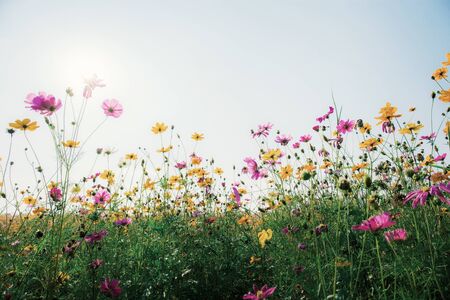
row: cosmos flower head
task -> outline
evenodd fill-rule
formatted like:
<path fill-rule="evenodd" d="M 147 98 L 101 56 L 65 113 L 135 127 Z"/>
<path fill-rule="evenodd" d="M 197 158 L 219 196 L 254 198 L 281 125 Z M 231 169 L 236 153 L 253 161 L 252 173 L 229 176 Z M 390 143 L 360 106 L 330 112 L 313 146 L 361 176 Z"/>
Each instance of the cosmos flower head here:
<path fill-rule="evenodd" d="M 257 163 L 254 159 L 247 157 L 249 158 L 245 158 L 244 161 L 247 165 L 247 169 L 245 170 L 251 174 L 251 178 L 255 180 L 257 180 L 263 178 L 267 175 L 267 170 L 259 167 Z"/>
<path fill-rule="evenodd" d="M 354 128 L 356 123 L 356 121 L 352 120 L 340 120 L 336 128 L 339 133 L 342 134 L 350 133 Z"/>
<path fill-rule="evenodd" d="M 253 285 L 253 293 L 249 292 L 243 296 L 243 299 L 246 300 L 259 300 L 266 299 L 271 296 L 273 295 L 276 290 L 276 287 L 271 287 L 270 289 L 267 284 L 259 288 L 255 285 Z"/>
<path fill-rule="evenodd" d="M 33 121 L 33 123 L 30 119 L 26 118 L 27 119 L 19 120 L 19 119 L 14 122 L 10 123 L 9 124 L 10 127 L 16 129 L 23 131 L 33 131 L 39 128 L 36 121 Z"/>
<path fill-rule="evenodd" d="M 95 73 L 92 77 L 84 80 L 85 84 L 85 87 L 83 93 L 83 97 L 86 99 L 91 98 L 93 90 L 98 87 L 105 87 L 105 85 L 103 82 L 103 80 L 98 78 L 96 74 Z"/>
<path fill-rule="evenodd" d="M 110 116 L 115 118 L 119 118 L 122 115 L 123 111 L 123 107 L 119 102 L 118 100 L 114 99 L 107 99 L 103 101 L 102 106 L 103 111 L 106 116 Z"/>
<path fill-rule="evenodd" d="M 41 114 L 46 116 L 50 116 L 62 107 L 62 103 L 60 99 L 56 99 L 53 95 L 49 94 L 48 95 L 44 92 L 39 92 L 38 95 L 31 93 L 27 95 L 25 102 L 28 106 L 26 107 Z"/>
<path fill-rule="evenodd" d="M 392 231 L 388 231 L 384 233 L 385 238 L 387 242 L 398 241 L 402 241 L 407 239 L 407 233 L 405 229 L 396 229 Z"/>
<path fill-rule="evenodd" d="M 50 191 L 50 196 L 53 201 L 58 202 L 62 200 L 62 192 L 59 188 L 55 187 L 53 187 Z"/>
<path fill-rule="evenodd" d="M 280 144 L 280 145 L 284 146 L 288 145 L 288 143 L 292 140 L 292 136 L 290 135 L 278 135 L 275 140 L 275 142 Z"/>
<path fill-rule="evenodd" d="M 105 189 L 101 189 L 95 193 L 94 199 L 94 203 L 103 205 L 109 201 L 111 197 L 110 193 Z"/>
<path fill-rule="evenodd" d="M 269 123 L 264 123 L 266 124 L 262 124 L 258 125 L 258 129 L 252 133 L 253 138 L 261 137 L 262 136 L 266 137 L 269 135 L 271 128 L 272 130 L 273 124 Z"/>
<path fill-rule="evenodd" d="M 368 220 L 364 220 L 360 225 L 351 226 L 353 230 L 368 231 L 375 232 L 381 229 L 387 228 L 392 226 L 396 223 L 391 219 L 391 215 L 387 212 L 383 212 L 382 214 L 370 217 Z"/>
<path fill-rule="evenodd" d="M 107 231 L 103 229 L 98 232 L 95 232 L 91 234 L 85 236 L 84 239 L 85 241 L 91 245 L 92 245 L 102 240 L 108 233 Z"/>
<path fill-rule="evenodd" d="M 324 115 L 317 118 L 316 119 L 317 122 L 321 123 L 327 119 L 328 119 L 331 114 L 334 113 L 334 108 L 331 106 L 329 106 L 329 111 L 325 114 Z"/>
<path fill-rule="evenodd" d="M 108 297 L 112 298 L 116 298 L 119 297 L 122 292 L 122 290 L 120 286 L 120 281 L 116 279 L 105 278 L 101 283 L 100 288 L 101 293 Z"/>
<path fill-rule="evenodd" d="M 132 223 L 132 219 L 130 218 L 121 218 L 123 219 L 119 219 L 113 223 L 116 225 L 119 226 L 126 226 L 131 224 Z"/>

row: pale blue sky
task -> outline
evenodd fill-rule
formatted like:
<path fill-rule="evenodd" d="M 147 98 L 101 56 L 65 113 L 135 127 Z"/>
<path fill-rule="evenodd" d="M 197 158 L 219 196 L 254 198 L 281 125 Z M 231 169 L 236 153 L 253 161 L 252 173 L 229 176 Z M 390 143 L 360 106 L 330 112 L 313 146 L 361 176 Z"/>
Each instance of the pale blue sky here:
<path fill-rule="evenodd" d="M 295 137 L 310 132 L 317 116 L 326 112 L 333 92 L 338 103 L 344 107 L 344 118 L 363 118 L 372 122 L 380 107 L 390 101 L 404 111 L 412 104 L 418 108 L 417 118 L 427 119 L 431 91 L 436 87 L 429 78 L 450 49 L 450 1 L 229 1 L 15 1 L 0 0 L 0 124 L 5 127 L 13 119 L 28 117 L 42 121 L 40 116 L 26 110 L 23 101 L 27 93 L 43 90 L 63 98 L 66 86 L 72 86 L 79 95 L 83 86 L 82 78 L 95 72 L 106 81 L 107 87 L 95 91 L 87 126 L 94 126 L 103 117 L 99 107 L 103 99 L 112 97 L 121 100 L 125 110 L 122 118 L 108 122 L 89 146 L 92 152 L 97 146 L 115 146 L 122 153 L 135 151 L 139 145 L 156 149 L 159 145 L 150 132 L 151 125 L 157 121 L 174 124 L 190 146 L 189 137 L 193 131 L 205 132 L 206 138 L 198 149 L 199 155 L 212 156 L 228 171 L 233 164 L 242 165 L 242 158 L 258 153 L 248 131 L 261 122 L 271 121 L 284 133 L 290 133 Z M 6 157 L 8 134 L 0 134 L 0 156 Z M 47 153 L 51 147 L 42 143 L 37 146 L 41 155 L 49 160 L 54 156 Z M 33 139 L 51 139 L 43 130 L 34 134 Z M 18 141 L 16 149 L 24 146 Z"/>

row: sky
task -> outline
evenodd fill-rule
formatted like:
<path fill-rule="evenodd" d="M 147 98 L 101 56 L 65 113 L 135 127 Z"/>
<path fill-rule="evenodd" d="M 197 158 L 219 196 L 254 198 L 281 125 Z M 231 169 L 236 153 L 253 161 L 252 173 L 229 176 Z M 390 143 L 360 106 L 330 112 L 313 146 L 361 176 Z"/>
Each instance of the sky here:
<path fill-rule="evenodd" d="M 437 88 L 429 78 L 450 50 L 450 1 L 362 1 L 267 1 L 263 0 L 189 1 L 47 1 L 0 0 L 0 126 L 6 127 L 14 119 L 29 117 L 43 125 L 43 117 L 24 108 L 25 97 L 29 92 L 45 91 L 63 99 L 65 89 L 70 86 L 74 89 L 76 99 L 81 99 L 83 79 L 95 73 L 106 82 L 106 87 L 95 90 L 89 106 L 82 133 L 83 138 L 102 120 L 101 102 L 107 98 L 119 99 L 125 108 L 121 118 L 108 120 L 87 145 L 86 152 L 78 172 L 84 175 L 98 147 L 115 147 L 117 161 L 123 153 L 136 152 L 138 147 L 159 148 L 159 140 L 152 135 L 150 129 L 155 122 L 161 121 L 174 126 L 184 139 L 187 150 L 194 147 L 189 135 L 197 131 L 205 134 L 205 139 L 195 149 L 200 156 L 211 157 L 230 174 L 232 165 L 242 167 L 242 158 L 257 155 L 258 148 L 250 136 L 250 130 L 262 122 L 271 122 L 278 129 L 295 137 L 310 133 L 316 117 L 325 113 L 334 98 L 343 111 L 343 118 L 364 119 L 373 123 L 380 107 L 390 100 L 403 112 L 410 106 L 418 107 L 413 119 L 429 120 L 430 93 Z M 29 136 L 44 164 L 54 161 L 50 136 L 44 127 Z M 24 138 L 18 135 L 14 140 L 13 159 L 16 163 L 12 176 L 19 182 L 30 175 L 30 168 L 23 160 Z M 9 135 L 0 131 L 0 156 L 5 158 L 8 151 Z"/>

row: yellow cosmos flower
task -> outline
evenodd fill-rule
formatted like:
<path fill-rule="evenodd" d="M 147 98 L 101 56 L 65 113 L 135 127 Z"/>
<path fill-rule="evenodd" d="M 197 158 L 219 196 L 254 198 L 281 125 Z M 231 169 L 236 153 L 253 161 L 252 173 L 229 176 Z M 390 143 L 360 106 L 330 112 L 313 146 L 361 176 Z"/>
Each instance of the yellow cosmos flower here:
<path fill-rule="evenodd" d="M 66 140 L 68 141 L 62 142 L 62 144 L 63 146 L 69 148 L 77 148 L 79 146 L 80 142 L 78 141 L 70 140 Z"/>
<path fill-rule="evenodd" d="M 289 165 L 285 165 L 287 166 L 282 167 L 280 171 L 279 172 L 281 179 L 285 180 L 291 177 L 293 172 L 293 168 Z"/>
<path fill-rule="evenodd" d="M 19 120 L 14 121 L 16 122 L 10 123 L 9 122 L 9 126 L 12 128 L 24 131 L 33 131 L 39 128 L 36 121 L 33 121 L 33 123 L 30 119 L 26 118 L 27 119 Z"/>
<path fill-rule="evenodd" d="M 26 197 L 22 200 L 24 204 L 28 205 L 33 206 L 36 204 L 36 200 L 35 198 L 31 196 L 28 196 Z"/>
<path fill-rule="evenodd" d="M 35 215 L 38 216 L 39 216 L 43 214 L 46 210 L 46 208 L 42 207 L 38 207 L 36 208 L 31 212 Z"/>
<path fill-rule="evenodd" d="M 221 175 L 224 173 L 223 169 L 219 167 L 218 167 L 214 169 L 214 173 L 220 176 Z"/>
<path fill-rule="evenodd" d="M 444 90 L 440 91 L 440 94 L 439 99 L 443 102 L 447 103 L 450 102 L 450 89 L 446 91 Z"/>
<path fill-rule="evenodd" d="M 250 259 L 250 264 L 254 264 L 262 260 L 260 259 L 262 258 L 259 258 L 255 256 L 251 256 Z"/>
<path fill-rule="evenodd" d="M 282 154 L 281 150 L 277 148 L 278 149 L 273 149 L 269 150 L 261 156 L 262 160 L 267 161 L 276 161 L 280 158 Z"/>
<path fill-rule="evenodd" d="M 325 160 L 321 166 L 320 165 L 320 169 L 326 169 L 332 166 L 334 164 L 328 160 Z"/>
<path fill-rule="evenodd" d="M 443 68 L 439 68 L 433 73 L 432 77 L 436 80 L 439 80 L 447 78 L 447 73 L 448 71 L 446 67 L 441 67 Z"/>
<path fill-rule="evenodd" d="M 444 66 L 450 66 L 450 52 L 446 54 L 446 57 L 447 61 L 443 61 L 442 64 Z"/>
<path fill-rule="evenodd" d="M 173 148 L 173 146 L 171 145 L 168 147 L 163 147 L 157 150 L 157 152 L 162 153 L 166 153 L 172 150 Z"/>
<path fill-rule="evenodd" d="M 138 158 L 137 154 L 133 153 L 130 153 L 125 155 L 125 159 L 130 160 L 137 160 Z"/>
<path fill-rule="evenodd" d="M 251 219 L 249 215 L 247 214 L 246 214 L 240 218 L 237 222 L 240 226 L 241 225 L 247 224 L 247 225 L 251 224 Z"/>
<path fill-rule="evenodd" d="M 376 146 L 380 145 L 383 141 L 383 139 L 379 138 L 370 138 L 360 143 L 359 146 L 362 149 L 370 151 L 374 149 Z"/>
<path fill-rule="evenodd" d="M 263 230 L 258 233 L 259 245 L 260 243 L 261 248 L 264 248 L 266 244 L 267 241 L 272 239 L 272 235 L 273 233 L 271 229 L 266 229 L 268 230 Z"/>
<path fill-rule="evenodd" d="M 360 133 L 364 134 L 365 133 L 369 133 L 372 128 L 372 126 L 368 123 L 364 123 L 362 127 L 359 128 Z"/>
<path fill-rule="evenodd" d="M 401 128 L 399 131 L 400 134 L 408 134 L 417 133 L 421 130 L 420 129 L 424 127 L 422 124 L 413 123 L 409 123 L 404 126 L 406 127 Z"/>
<path fill-rule="evenodd" d="M 444 133 L 448 135 L 450 130 L 450 121 L 447 121 L 445 126 L 443 130 Z"/>
<path fill-rule="evenodd" d="M 106 180 L 109 184 L 113 184 L 115 180 L 115 175 L 113 171 L 109 170 L 104 170 L 100 175 L 99 177 L 104 180 Z"/>
<path fill-rule="evenodd" d="M 364 162 L 364 163 L 357 164 L 352 167 L 352 171 L 355 172 L 360 170 L 366 167 L 367 167 L 368 163 Z"/>
<path fill-rule="evenodd" d="M 195 132 L 197 133 L 193 133 L 191 137 L 192 139 L 192 140 L 196 141 L 200 141 L 204 139 L 204 134 L 199 133 Z"/>
<path fill-rule="evenodd" d="M 160 134 L 166 131 L 168 127 L 168 126 L 161 122 L 162 123 L 157 122 L 152 128 L 151 131 L 155 134 Z"/>
<path fill-rule="evenodd" d="M 376 124 L 378 125 L 384 122 L 386 122 L 390 121 L 394 118 L 397 118 L 402 116 L 401 114 L 397 114 L 397 107 L 392 106 L 390 102 L 387 102 L 385 106 L 381 108 L 379 112 L 380 114 L 380 116 L 374 118 L 377 120 L 379 120 L 380 121 Z"/>

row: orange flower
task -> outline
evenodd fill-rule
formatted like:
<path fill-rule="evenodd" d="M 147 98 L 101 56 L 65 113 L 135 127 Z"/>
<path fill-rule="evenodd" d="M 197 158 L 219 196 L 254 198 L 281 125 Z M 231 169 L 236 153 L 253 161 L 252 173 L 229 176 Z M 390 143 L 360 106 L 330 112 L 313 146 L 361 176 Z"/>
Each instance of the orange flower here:
<path fill-rule="evenodd" d="M 11 123 L 9 123 L 9 126 L 12 128 L 24 131 L 33 131 L 37 129 L 39 127 L 35 121 L 31 122 L 31 120 L 27 118 L 26 119 L 20 120 L 16 120 L 15 122 Z"/>
<path fill-rule="evenodd" d="M 443 102 L 447 103 L 450 102 L 450 89 L 446 91 L 444 90 L 443 90 L 439 92 L 440 94 L 439 99 Z"/>
<path fill-rule="evenodd" d="M 435 80 L 439 80 L 447 78 L 447 73 L 448 71 L 446 67 L 441 67 L 443 68 L 439 68 L 433 73 L 432 78 Z"/>

